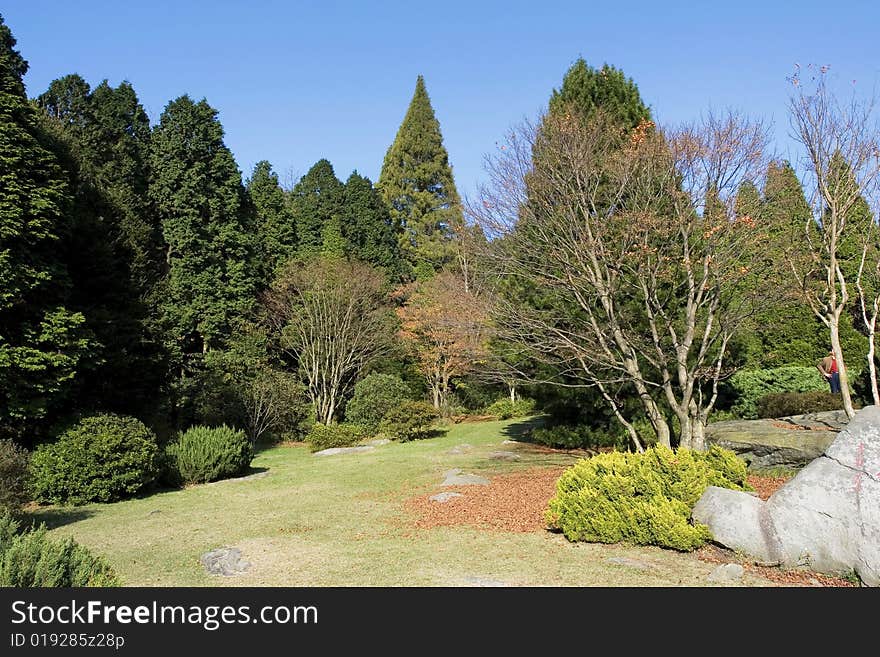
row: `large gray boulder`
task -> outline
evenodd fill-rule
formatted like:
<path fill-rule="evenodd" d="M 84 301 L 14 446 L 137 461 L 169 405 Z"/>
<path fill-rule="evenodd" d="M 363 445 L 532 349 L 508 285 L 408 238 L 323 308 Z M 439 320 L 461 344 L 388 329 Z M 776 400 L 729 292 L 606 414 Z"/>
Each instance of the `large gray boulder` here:
<path fill-rule="evenodd" d="M 847 423 L 844 411 L 831 411 L 773 419 L 725 421 L 709 424 L 706 429 L 706 445 L 716 445 L 733 451 L 753 469 L 764 469 L 776 467 L 801 468 L 823 454 L 834 440 L 837 434 Z"/>
<path fill-rule="evenodd" d="M 733 549 L 741 550 L 765 562 L 778 563 L 787 567 L 806 566 L 815 571 L 835 575 L 844 575 L 854 570 L 865 583 L 872 586 L 880 586 L 880 407 L 871 406 L 861 409 L 826 450 L 764 502 L 747 493 L 714 487 L 708 488 L 694 507 L 693 519 L 709 526 L 715 541 Z"/>

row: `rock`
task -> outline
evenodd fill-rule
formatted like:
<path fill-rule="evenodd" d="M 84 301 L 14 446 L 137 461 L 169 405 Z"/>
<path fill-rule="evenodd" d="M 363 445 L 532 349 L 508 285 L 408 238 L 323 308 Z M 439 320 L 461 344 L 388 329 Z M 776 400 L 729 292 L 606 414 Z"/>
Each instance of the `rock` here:
<path fill-rule="evenodd" d="M 624 566 L 641 570 L 647 570 L 655 567 L 653 565 L 643 561 L 625 557 L 611 557 L 606 559 L 606 562 L 616 565 Z"/>
<path fill-rule="evenodd" d="M 436 494 L 430 497 L 429 500 L 441 503 L 447 502 L 451 499 L 464 496 L 462 494 L 457 492 L 448 491 Z"/>
<path fill-rule="evenodd" d="M 820 413 L 776 419 L 726 421 L 709 424 L 706 428 L 706 444 L 719 446 L 733 451 L 746 461 L 752 469 L 764 469 L 776 467 L 801 468 L 822 454 L 835 439 L 841 423 L 838 410 L 825 413 Z"/>
<path fill-rule="evenodd" d="M 376 448 L 372 445 L 363 445 L 363 446 L 332 448 L 325 449 L 314 453 L 314 456 L 324 456 L 342 454 L 357 453 L 370 451 Z"/>
<path fill-rule="evenodd" d="M 503 443 L 500 444 L 512 444 L 514 445 L 519 444 L 519 441 L 511 440 L 507 439 L 501 442 Z"/>
<path fill-rule="evenodd" d="M 367 445 L 376 446 L 380 446 L 388 444 L 391 442 L 390 439 L 384 438 L 380 439 L 377 439 L 369 441 L 368 441 Z"/>
<path fill-rule="evenodd" d="M 234 478 L 224 479 L 208 483 L 208 485 L 213 485 L 225 483 L 230 482 L 235 482 L 248 481 L 263 478 L 269 475 L 269 471 L 267 470 L 259 472 L 250 475 Z"/>
<path fill-rule="evenodd" d="M 712 571 L 708 577 L 709 581 L 717 583 L 732 583 L 737 582 L 741 579 L 745 572 L 743 566 L 731 563 L 729 564 L 723 564 L 718 566 Z"/>
<path fill-rule="evenodd" d="M 805 566 L 815 571 L 838 576 L 855 571 L 865 584 L 880 586 L 880 407 L 868 406 L 859 411 L 825 451 L 764 502 L 744 493 L 713 487 L 708 488 L 694 508 L 693 518 L 708 525 L 716 541 L 732 549 L 741 550 L 764 561 L 777 562 L 787 567 Z"/>
<path fill-rule="evenodd" d="M 513 452 L 503 451 L 497 451 L 489 453 L 489 458 L 496 460 L 516 461 L 520 460 L 521 456 Z"/>
<path fill-rule="evenodd" d="M 461 469 L 453 469 L 444 473 L 445 480 L 440 485 L 444 486 L 485 485 L 490 483 L 489 479 L 477 475 L 467 474 L 463 474 Z"/>
<path fill-rule="evenodd" d="M 239 548 L 231 547 L 225 547 L 210 551 L 201 556 L 200 561 L 208 573 L 213 575 L 232 576 L 241 574 L 249 570 L 251 566 L 250 562 L 244 561 L 241 557 L 241 552 Z"/>
<path fill-rule="evenodd" d="M 464 578 L 465 583 L 472 586 L 487 587 L 505 587 L 509 585 L 506 582 L 478 576 L 470 576 Z"/>
<path fill-rule="evenodd" d="M 454 447 L 450 449 L 448 453 L 457 455 L 466 453 L 471 450 L 471 444 L 461 444 Z"/>

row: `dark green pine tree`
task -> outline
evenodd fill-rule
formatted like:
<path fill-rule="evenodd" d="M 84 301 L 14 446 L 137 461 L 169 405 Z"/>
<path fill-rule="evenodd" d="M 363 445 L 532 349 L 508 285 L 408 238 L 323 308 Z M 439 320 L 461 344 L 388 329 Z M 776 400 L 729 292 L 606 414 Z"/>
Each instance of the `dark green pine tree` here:
<path fill-rule="evenodd" d="M 747 217 L 757 220 L 762 208 L 762 201 L 760 192 L 753 182 L 746 180 L 741 183 L 736 195 L 734 206 L 734 210 L 736 218 Z"/>
<path fill-rule="evenodd" d="M 765 179 L 761 217 L 761 222 L 773 239 L 781 239 L 789 246 L 793 240 L 800 240 L 804 238 L 807 221 L 812 219 L 812 211 L 806 199 L 802 185 L 790 163 L 786 161 L 771 161 L 768 166 Z"/>
<path fill-rule="evenodd" d="M 154 303 L 155 287 L 165 274 L 161 228 L 152 211 L 148 194 L 149 174 L 148 165 L 151 131 L 149 119 L 132 86 L 127 81 L 114 88 L 105 80 L 94 89 L 90 97 L 91 125 L 84 136 L 90 172 L 94 183 L 117 213 L 120 248 L 125 252 L 132 283 L 142 296 Z"/>
<path fill-rule="evenodd" d="M 168 273 L 161 305 L 167 345 L 183 374 L 192 356 L 223 347 L 236 321 L 250 313 L 256 288 L 249 204 L 233 155 L 224 144 L 222 127 L 217 118 L 217 113 L 204 99 L 196 103 L 185 95 L 166 105 L 152 136 L 150 160 L 151 172 L 150 196 L 160 219 L 165 242 Z"/>
<path fill-rule="evenodd" d="M 384 199 L 391 209 L 391 214 L 398 232 L 402 254 L 410 262 L 418 278 L 429 277 L 454 258 L 453 226 L 461 220 L 462 213 L 460 200 L 439 125 L 426 90 L 423 77 L 419 75 L 413 97 L 395 139 L 386 154 L 378 185 Z"/>
<path fill-rule="evenodd" d="M 351 257 L 381 268 L 393 279 L 407 278 L 407 262 L 401 258 L 399 243 L 389 209 L 378 191 L 369 179 L 360 175 L 355 171 L 349 177 L 345 184 L 341 226 L 346 243 L 347 254 Z"/>
<path fill-rule="evenodd" d="M 554 113 L 574 110 L 585 119 L 590 118 L 598 108 L 623 126 L 633 128 L 643 122 L 652 120 L 649 107 L 644 104 L 637 87 L 631 78 L 627 78 L 621 70 L 605 64 L 598 70 L 588 65 L 583 58 L 579 58 L 565 74 L 561 88 L 553 91 L 549 103 L 549 112 Z"/>
<path fill-rule="evenodd" d="M 294 187 L 290 196 L 290 210 L 293 218 L 297 239 L 299 256 L 305 258 L 311 257 L 321 252 L 324 246 L 325 224 L 335 217 L 336 222 L 340 221 L 344 197 L 344 186 L 337 178 L 330 162 L 324 158 L 313 165 Z"/>
<path fill-rule="evenodd" d="M 70 311 L 65 305 L 69 289 L 68 273 L 58 253 L 59 243 L 70 229 L 67 222 L 70 199 L 64 173 L 48 146 L 50 141 L 40 128 L 37 114 L 27 99 L 22 79 L 27 70 L 27 63 L 15 49 L 16 41 L 0 15 L 0 435 L 33 440 L 48 412 L 66 396 L 89 347 L 82 314 Z"/>
<path fill-rule="evenodd" d="M 268 161 L 263 160 L 256 164 L 253 173 L 246 186 L 254 210 L 255 228 L 258 244 L 257 255 L 261 279 L 264 285 L 268 285 L 277 269 L 296 255 L 297 241 L 293 217 L 277 175 Z"/>
<path fill-rule="evenodd" d="M 70 75 L 52 82 L 48 90 L 35 100 L 45 113 L 44 125 L 56 137 L 56 150 L 67 172 L 74 195 L 72 229 L 63 249 L 73 285 L 70 306 L 83 312 L 98 344 L 89 367 L 84 367 L 77 395 L 77 405 L 82 408 L 105 408 L 119 412 L 141 413 L 147 400 L 155 399 L 165 373 L 157 339 L 150 330 L 157 328 L 149 304 L 161 274 L 157 229 L 148 207 L 146 157 L 149 140 L 149 122 L 130 85 L 125 83 L 115 90 L 104 81 L 93 93 L 79 75 Z"/>

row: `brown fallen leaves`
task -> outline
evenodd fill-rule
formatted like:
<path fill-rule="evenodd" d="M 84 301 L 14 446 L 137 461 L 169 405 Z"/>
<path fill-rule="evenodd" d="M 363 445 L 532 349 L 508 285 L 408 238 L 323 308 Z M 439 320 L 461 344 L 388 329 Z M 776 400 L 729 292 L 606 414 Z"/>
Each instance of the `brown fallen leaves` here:
<path fill-rule="evenodd" d="M 556 481 L 565 469 L 564 467 L 534 468 L 494 476 L 488 485 L 443 487 L 442 491 L 452 491 L 462 493 L 462 497 L 453 498 L 443 503 L 430 500 L 431 496 L 441 491 L 435 490 L 411 499 L 405 503 L 406 509 L 414 514 L 416 528 L 427 529 L 440 526 L 466 525 L 484 529 L 513 532 L 528 532 L 539 531 L 545 528 L 544 513 L 551 498 L 554 494 Z"/>
<path fill-rule="evenodd" d="M 555 493 L 555 482 L 565 469 L 564 467 L 540 467 L 492 476 L 489 485 L 448 487 L 434 490 L 406 500 L 405 507 L 414 518 L 413 525 L 419 529 L 430 529 L 435 527 L 464 525 L 486 530 L 513 532 L 535 532 L 547 529 L 544 514 L 550 499 Z M 853 582 L 808 571 L 783 569 L 773 566 L 761 566 L 742 560 L 733 552 L 718 546 L 709 544 L 698 550 L 695 555 L 701 560 L 713 563 L 740 563 L 748 571 L 785 586 L 820 586 L 849 587 L 856 586 Z M 784 476 L 749 475 L 748 481 L 762 499 L 766 499 L 791 477 Z M 444 491 L 457 492 L 463 495 L 442 503 L 430 500 L 431 496 Z"/>

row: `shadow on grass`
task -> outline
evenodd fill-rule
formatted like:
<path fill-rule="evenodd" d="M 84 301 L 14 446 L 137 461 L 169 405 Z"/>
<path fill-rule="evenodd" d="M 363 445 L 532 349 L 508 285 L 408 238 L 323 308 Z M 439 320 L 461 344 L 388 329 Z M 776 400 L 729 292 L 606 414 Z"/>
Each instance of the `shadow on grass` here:
<path fill-rule="evenodd" d="M 29 517 L 24 520 L 23 524 L 32 524 L 35 528 L 41 524 L 45 524 L 46 528 L 50 530 L 80 521 L 93 516 L 95 512 L 89 509 L 85 509 L 76 507 L 51 507 L 53 508 L 38 509 L 29 514 Z"/>
<path fill-rule="evenodd" d="M 510 424 L 503 428 L 502 433 L 507 439 L 514 440 L 521 442 L 534 444 L 531 437 L 532 431 L 537 428 L 544 426 L 547 420 L 547 416 L 541 415 L 525 418 L 520 421 Z"/>

